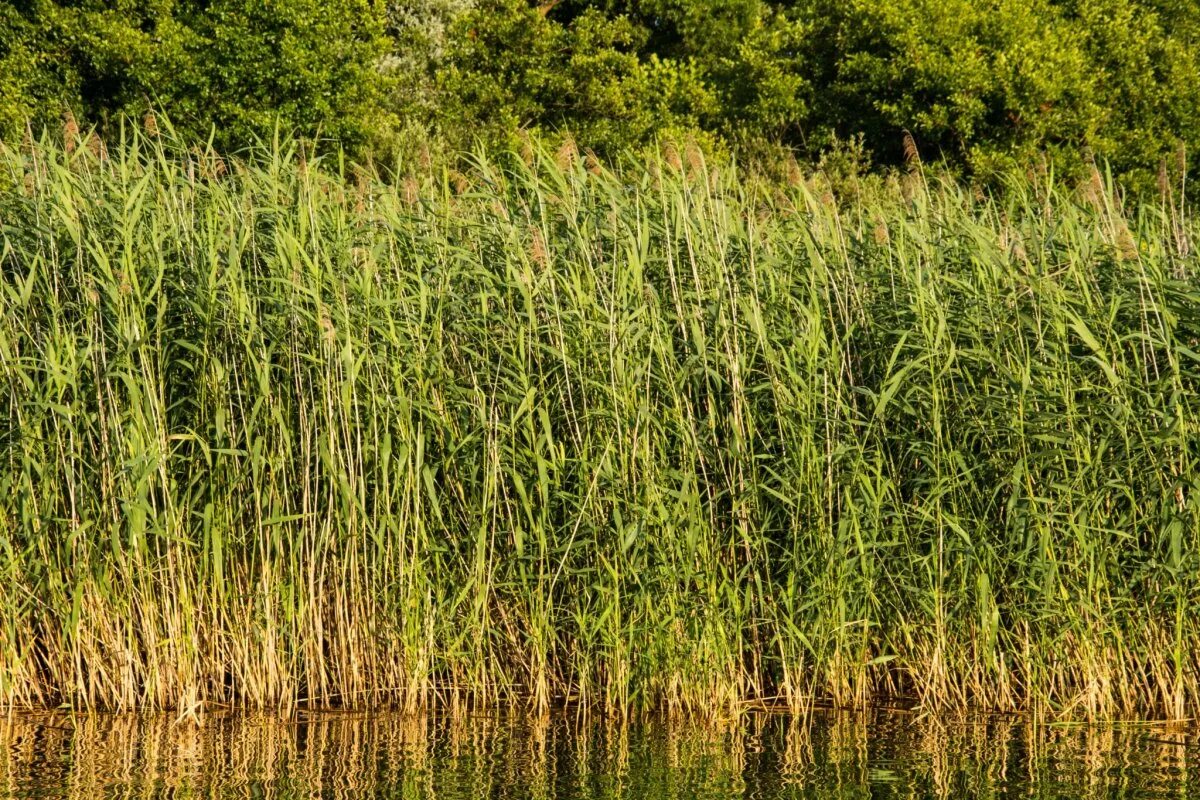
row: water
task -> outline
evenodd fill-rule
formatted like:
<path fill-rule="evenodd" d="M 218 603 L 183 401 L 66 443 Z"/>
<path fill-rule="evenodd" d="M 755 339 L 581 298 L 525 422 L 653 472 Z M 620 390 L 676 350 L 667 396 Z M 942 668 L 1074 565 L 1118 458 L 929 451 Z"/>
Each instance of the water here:
<path fill-rule="evenodd" d="M 567 713 L 537 723 L 517 716 L 432 717 L 416 719 L 387 715 L 322 714 L 290 723 L 247 716 L 209 717 L 202 729 L 174 726 L 169 718 L 47 715 L 0 717 L 0 796 L 27 798 L 397 798 L 402 800 L 500 798 L 599 800 L 603 798 L 998 798 L 1191 798 L 1200 782 L 1200 740 L 1167 726 L 1086 727 L 1032 726 L 1021 719 L 992 717 L 938 724 L 909 713 L 877 712 L 868 714 L 818 714 L 806 724 L 782 715 L 755 714 L 721 727 L 651 721 L 626 726 L 584 722 Z"/>

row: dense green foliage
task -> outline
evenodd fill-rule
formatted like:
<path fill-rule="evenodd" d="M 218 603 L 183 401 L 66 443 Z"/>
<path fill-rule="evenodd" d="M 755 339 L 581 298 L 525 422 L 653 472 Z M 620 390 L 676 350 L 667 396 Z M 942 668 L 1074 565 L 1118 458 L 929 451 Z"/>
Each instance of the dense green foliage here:
<path fill-rule="evenodd" d="M 259 137 L 269 139 L 277 126 L 336 137 L 351 145 L 362 145 L 381 132 L 383 90 L 377 61 L 388 51 L 383 15 L 371 0 L 68 0 L 19 0 L 0 5 L 0 137 L 16 141 L 30 122 L 36 132 L 46 125 L 57 128 L 68 110 L 85 125 L 98 125 L 114 134 L 123 116 L 139 120 L 151 107 L 168 110 L 183 134 L 204 141 L 213 133 L 219 146 L 242 147 Z"/>
<path fill-rule="evenodd" d="M 520 131 L 574 137 L 580 146 L 611 154 L 668 137 L 755 154 L 782 143 L 813 159 L 840 142 L 858 139 L 876 164 L 900 163 L 902 131 L 910 131 L 922 151 L 991 178 L 1046 155 L 1062 169 L 1084 171 L 1084 151 L 1110 163 L 1137 188 L 1152 188 L 1161 161 L 1200 144 L 1200 8 L 1195 0 L 912 0 L 562 0 L 541 5 L 529 0 L 125 0 L 22 0 L 0 7 L 0 135 L 13 141 L 32 117 L 36 130 L 70 108 L 87 123 L 114 127 L 122 111 L 138 118 L 154 103 L 195 138 L 206 138 L 213 125 L 220 145 L 237 146 L 272 135 L 276 121 L 289 131 L 334 137 L 363 152 L 387 155 L 394 146 L 469 148 L 477 137 L 510 146 Z"/>
<path fill-rule="evenodd" d="M 1080 193 L 1044 178 L 1018 179 L 994 199 L 913 173 L 841 203 L 817 177 L 775 190 L 691 149 L 617 176 L 569 153 L 385 183 L 302 156 L 288 143 L 256 163 L 232 163 L 158 139 L 95 152 L 41 145 L 0 160 L 0 390 L 7 427 L 0 434 L 0 703 L 183 707 L 214 701 L 286 708 L 296 702 L 409 705 L 528 697 L 538 708 L 569 697 L 609 705 L 727 710 L 749 696 L 862 703 L 882 694 L 910 694 L 931 705 L 1031 706 L 1095 716 L 1135 710 L 1181 718 L 1200 711 L 1200 449 L 1200 308 L 1194 226 L 1181 216 L 1179 196 L 1123 209 L 1097 173 Z"/>
<path fill-rule="evenodd" d="M 984 4 L 969 0 L 915 0 L 905 3 L 829 0 L 815 16 L 815 32 L 825 51 L 813 60 L 823 71 L 817 121 L 835 126 L 841 134 L 863 131 L 875 147 L 888 147 L 887 136 L 898 127 L 909 128 L 923 145 L 952 156 L 965 158 L 979 170 L 1004 169 L 1045 149 L 1067 167 L 1079 166 L 1079 153 L 1086 147 L 1124 171 L 1140 169 L 1142 183 L 1149 183 L 1157 164 L 1180 142 L 1197 145 L 1200 62 L 1196 50 L 1200 6 L 1190 0 L 1159 2 L 1152 0 L 1006 0 Z M 893 135 L 890 150 L 900 152 Z"/>

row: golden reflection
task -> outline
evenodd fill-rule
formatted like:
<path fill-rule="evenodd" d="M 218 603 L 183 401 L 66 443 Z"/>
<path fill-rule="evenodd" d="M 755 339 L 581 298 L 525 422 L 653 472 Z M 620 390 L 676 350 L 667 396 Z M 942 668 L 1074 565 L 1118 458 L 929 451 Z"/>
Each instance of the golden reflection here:
<path fill-rule="evenodd" d="M 1198 744 L 1194 728 L 1180 725 L 1063 725 L 1009 715 L 941 719 L 916 713 L 815 711 L 804 717 L 754 712 L 721 724 L 650 718 L 634 722 L 563 712 L 539 717 L 494 713 L 431 715 L 316 713 L 284 721 L 260 715 L 208 714 L 202 726 L 176 724 L 174 716 L 74 715 L 59 713 L 0 717 L 0 796 L 133 797 L 355 798 L 383 796 L 413 800 L 464 800 L 477 797 L 587 800 L 700 798 L 991 797 L 1046 794 L 1098 799 L 1121 793 L 1186 795 L 1196 770 L 1192 756 Z"/>
<path fill-rule="evenodd" d="M 781 775 L 785 783 L 803 784 L 808 771 L 814 760 L 812 733 L 814 717 L 807 714 L 789 718 L 784 736 L 784 743 L 780 753 Z"/>

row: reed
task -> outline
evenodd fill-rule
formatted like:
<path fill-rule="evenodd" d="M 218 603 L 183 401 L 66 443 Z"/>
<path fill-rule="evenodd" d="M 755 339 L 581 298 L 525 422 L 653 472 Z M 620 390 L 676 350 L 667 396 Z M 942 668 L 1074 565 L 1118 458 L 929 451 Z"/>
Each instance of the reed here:
<path fill-rule="evenodd" d="M 0 541 L 0 703 L 13 707 L 170 708 L 187 717 L 221 705 L 289 711 L 298 706 L 426 708 L 576 702 L 618 715 L 649 708 L 721 716 L 753 703 L 866 705 L 883 697 L 910 697 L 930 708 L 1030 709 L 1065 716 L 1192 716 L 1200 709 L 1199 286 L 1183 198 L 1123 205 L 1102 175 L 1079 191 L 1040 175 L 988 195 L 920 173 L 839 202 L 827 182 L 797 179 L 770 186 L 697 153 L 615 171 L 562 151 L 476 159 L 460 172 L 419 169 L 387 182 L 286 141 L 232 161 L 181 143 L 161 124 L 97 152 L 44 141 L 0 155 Z"/>

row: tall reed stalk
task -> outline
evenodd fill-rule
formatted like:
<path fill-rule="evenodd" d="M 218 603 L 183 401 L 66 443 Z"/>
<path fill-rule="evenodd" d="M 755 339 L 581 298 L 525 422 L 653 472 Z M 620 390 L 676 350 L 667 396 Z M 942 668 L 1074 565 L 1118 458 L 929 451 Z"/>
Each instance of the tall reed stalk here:
<path fill-rule="evenodd" d="M 649 708 L 719 715 L 750 701 L 863 705 L 885 696 L 910 696 L 931 707 L 1031 708 L 1076 717 L 1138 713 L 1179 718 L 1200 712 L 1200 471 L 1200 287 L 1180 199 L 1123 207 L 1102 178 L 1080 192 L 1047 179 L 1020 179 L 990 198 L 915 172 L 898 185 L 840 202 L 813 179 L 780 191 L 692 153 L 615 174 L 590 161 L 538 154 L 384 182 L 286 142 L 230 163 L 161 134 L 88 149 L 37 143 L 0 155 L 0 704 L 198 710 L 215 704 L 288 710 L 298 705 L 427 707 L 577 701 L 616 713 Z"/>

